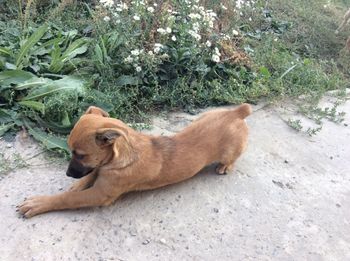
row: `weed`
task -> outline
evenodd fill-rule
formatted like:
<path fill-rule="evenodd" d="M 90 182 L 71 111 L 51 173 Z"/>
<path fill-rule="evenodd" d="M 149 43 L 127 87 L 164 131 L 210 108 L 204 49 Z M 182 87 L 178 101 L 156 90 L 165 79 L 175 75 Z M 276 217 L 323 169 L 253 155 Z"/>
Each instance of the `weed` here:
<path fill-rule="evenodd" d="M 23 159 L 21 155 L 17 153 L 12 154 L 12 155 L 7 157 L 4 153 L 0 153 L 0 175 L 2 175 L 7 174 L 7 173 L 16 169 L 19 169 L 24 168 L 28 166 L 27 162 Z"/>
<path fill-rule="evenodd" d="M 297 131 L 301 131 L 303 128 L 301 124 L 301 121 L 300 120 L 296 120 L 288 119 L 287 122 L 288 125 L 292 128 Z"/>
<path fill-rule="evenodd" d="M 58 134 L 66 135 L 79 117 L 89 105 L 96 105 L 109 112 L 111 116 L 130 122 L 138 122 L 144 119 L 148 113 L 156 110 L 181 108 L 191 112 L 195 108 L 229 103 L 256 102 L 263 97 L 274 99 L 289 97 L 309 105 L 300 111 L 320 124 L 324 118 L 340 122 L 343 115 L 330 108 L 320 110 L 317 106 L 320 99 L 328 90 L 344 90 L 349 84 L 349 54 L 341 52 L 347 31 L 337 36 L 333 32 L 337 26 L 336 22 L 345 6 L 344 1 L 335 1 L 330 4 L 326 0 L 296 1 L 277 0 L 265 1 L 216 1 L 210 0 L 190 1 L 96 1 L 88 2 L 68 0 L 60 1 L 15 1 L 3 0 L 0 9 L 0 134 L 20 126 L 28 128 L 31 134 L 52 149 L 66 150 L 66 145 Z M 298 129 L 298 121 L 289 123 Z M 313 134 L 319 130 L 309 130 Z"/>

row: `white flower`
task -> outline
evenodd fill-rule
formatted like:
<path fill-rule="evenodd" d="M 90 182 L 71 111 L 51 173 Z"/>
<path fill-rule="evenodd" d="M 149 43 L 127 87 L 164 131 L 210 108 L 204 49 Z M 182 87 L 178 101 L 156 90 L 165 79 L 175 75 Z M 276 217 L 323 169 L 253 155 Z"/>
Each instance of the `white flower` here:
<path fill-rule="evenodd" d="M 211 60 L 212 58 L 212 61 L 217 63 L 220 62 L 220 56 L 219 56 L 215 54 L 213 54 Z"/>
<path fill-rule="evenodd" d="M 234 36 L 240 35 L 239 34 L 239 32 L 237 30 L 233 29 L 232 32 Z"/>
<path fill-rule="evenodd" d="M 158 32 L 163 35 L 166 34 L 166 30 L 162 28 L 158 28 L 157 31 Z"/>
<path fill-rule="evenodd" d="M 222 4 L 221 7 L 223 10 L 227 10 L 227 7 Z"/>
<path fill-rule="evenodd" d="M 175 35 L 174 34 L 171 38 L 171 40 L 175 42 L 177 40 Z"/>
<path fill-rule="evenodd" d="M 100 0 L 100 3 L 105 7 L 112 7 L 114 5 L 114 1 L 112 0 Z"/>
<path fill-rule="evenodd" d="M 132 63 L 134 59 L 130 56 L 128 56 L 128 57 L 124 59 L 124 62 L 128 63 Z"/>
<path fill-rule="evenodd" d="M 230 36 L 225 34 L 222 34 L 223 39 L 226 40 L 230 40 Z"/>
<path fill-rule="evenodd" d="M 201 17 L 201 15 L 199 14 L 190 13 L 189 16 L 191 19 L 200 19 Z"/>
<path fill-rule="evenodd" d="M 132 55 L 137 56 L 140 54 L 140 51 L 137 49 L 133 50 L 131 52 Z"/>
<path fill-rule="evenodd" d="M 154 46 L 154 51 L 153 49 L 154 53 L 158 54 L 161 50 L 163 47 L 163 45 L 158 43 L 155 43 Z"/>
<path fill-rule="evenodd" d="M 207 14 L 212 18 L 218 17 L 217 16 L 217 14 L 211 10 L 207 10 Z"/>
<path fill-rule="evenodd" d="M 125 3 L 123 3 L 120 5 L 123 10 L 127 10 L 128 9 L 128 5 Z"/>
<path fill-rule="evenodd" d="M 219 50 L 216 46 L 214 50 L 214 51 L 216 55 L 220 57 L 221 55 Z"/>
<path fill-rule="evenodd" d="M 133 18 L 135 21 L 139 21 L 140 19 L 140 17 L 136 15 L 134 15 Z"/>
<path fill-rule="evenodd" d="M 212 45 L 212 44 L 208 39 L 206 42 L 206 46 L 209 47 L 213 46 Z"/>
<path fill-rule="evenodd" d="M 135 68 L 137 72 L 141 72 L 142 68 L 140 66 L 136 66 L 136 68 Z"/>
<path fill-rule="evenodd" d="M 193 29 L 196 33 L 197 31 L 198 33 L 200 26 L 198 22 L 194 22 L 196 23 L 193 23 Z"/>
<path fill-rule="evenodd" d="M 201 37 L 199 34 L 192 30 L 189 30 L 188 33 L 198 41 L 202 38 Z"/>
<path fill-rule="evenodd" d="M 117 6 L 116 11 L 121 12 L 123 10 L 127 10 L 128 9 L 128 5 L 125 3 L 121 3 L 117 4 Z"/>
<path fill-rule="evenodd" d="M 154 8 L 152 7 L 148 7 L 147 10 L 148 12 L 153 13 L 154 12 Z"/>
<path fill-rule="evenodd" d="M 172 31 L 172 29 L 168 27 L 167 26 L 166 31 L 169 35 Z"/>
<path fill-rule="evenodd" d="M 163 54 L 159 57 L 162 59 L 168 59 L 169 57 L 169 55 L 165 53 L 166 54 Z"/>
<path fill-rule="evenodd" d="M 148 54 L 148 55 L 153 56 L 154 55 L 153 51 L 149 51 Z"/>
<path fill-rule="evenodd" d="M 106 22 L 108 22 L 112 19 L 108 16 L 106 16 L 102 19 Z"/>

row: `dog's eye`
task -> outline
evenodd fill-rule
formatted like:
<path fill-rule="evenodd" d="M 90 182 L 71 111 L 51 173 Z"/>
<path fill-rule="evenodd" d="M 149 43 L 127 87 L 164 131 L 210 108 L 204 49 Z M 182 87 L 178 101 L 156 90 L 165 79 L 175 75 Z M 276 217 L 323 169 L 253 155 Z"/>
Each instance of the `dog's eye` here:
<path fill-rule="evenodd" d="M 74 157 L 78 160 L 82 160 L 85 156 L 86 155 L 76 153 L 76 151 L 71 152 L 73 153 Z"/>

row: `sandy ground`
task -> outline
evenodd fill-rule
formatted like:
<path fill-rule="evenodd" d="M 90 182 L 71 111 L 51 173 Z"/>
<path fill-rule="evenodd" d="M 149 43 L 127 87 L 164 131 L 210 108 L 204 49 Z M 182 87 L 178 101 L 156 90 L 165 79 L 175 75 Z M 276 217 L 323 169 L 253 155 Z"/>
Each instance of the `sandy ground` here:
<path fill-rule="evenodd" d="M 326 121 L 321 132 L 313 137 L 297 132 L 286 125 L 284 120 L 293 115 L 293 108 L 269 107 L 261 108 L 255 107 L 255 111 L 247 120 L 250 127 L 250 138 L 247 152 L 239 159 L 233 172 L 223 176 L 214 175 L 213 167 L 209 167 L 193 178 L 185 182 L 152 191 L 133 193 L 124 196 L 110 207 L 96 208 L 49 213 L 27 220 L 17 215 L 15 206 L 27 196 L 56 193 L 69 187 L 72 180 L 64 175 L 68 163 L 39 153 L 43 150 L 30 139 L 19 136 L 13 141 L 0 140 L 1 152 L 10 157 L 16 152 L 30 165 L 24 168 L 18 168 L 0 176 L 0 260 L 9 260 L 333 260 L 350 260 L 350 126 L 350 102 L 339 108 L 348 113 L 344 123 L 338 124 Z M 154 119 L 153 134 L 170 134 L 178 131 L 196 117 L 182 113 L 175 113 Z"/>

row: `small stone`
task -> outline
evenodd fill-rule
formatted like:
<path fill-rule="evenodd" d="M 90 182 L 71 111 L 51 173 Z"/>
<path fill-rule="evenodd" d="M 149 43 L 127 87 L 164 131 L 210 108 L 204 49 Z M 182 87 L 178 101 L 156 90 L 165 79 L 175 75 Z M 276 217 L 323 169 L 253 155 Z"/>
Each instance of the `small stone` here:
<path fill-rule="evenodd" d="M 12 148 L 12 144 L 8 144 L 7 143 L 6 148 Z"/>
<path fill-rule="evenodd" d="M 160 238 L 160 242 L 163 244 L 166 244 L 166 240 L 163 238 L 161 240 Z"/>
<path fill-rule="evenodd" d="M 290 162 L 288 160 L 284 160 L 284 163 L 287 164 Z"/>
<path fill-rule="evenodd" d="M 220 212 L 219 211 L 219 209 L 215 208 L 213 208 L 213 211 L 216 213 Z"/>
<path fill-rule="evenodd" d="M 150 241 L 151 240 L 147 239 L 141 243 L 144 245 L 146 245 L 150 243 Z"/>
<path fill-rule="evenodd" d="M 341 206 L 338 202 L 336 205 L 339 209 Z"/>
<path fill-rule="evenodd" d="M 273 180 L 271 181 L 277 186 L 283 189 L 284 188 L 284 184 L 282 182 Z"/>

